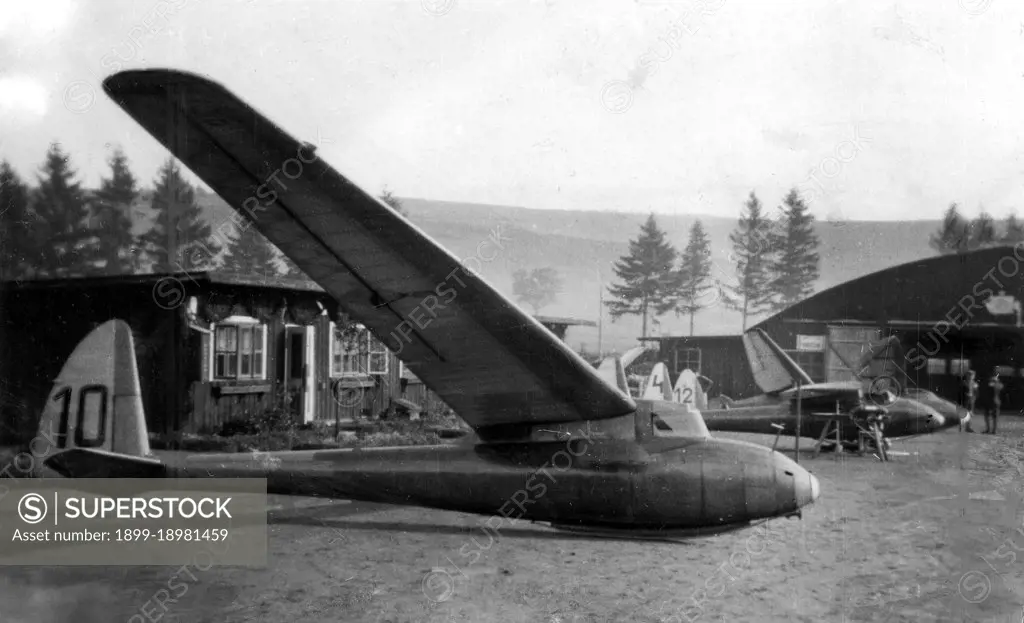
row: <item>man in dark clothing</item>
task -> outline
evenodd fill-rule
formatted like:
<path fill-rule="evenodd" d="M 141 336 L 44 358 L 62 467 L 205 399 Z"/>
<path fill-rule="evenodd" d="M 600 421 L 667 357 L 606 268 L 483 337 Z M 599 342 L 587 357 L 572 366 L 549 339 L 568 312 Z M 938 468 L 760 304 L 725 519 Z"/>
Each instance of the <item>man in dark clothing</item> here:
<path fill-rule="evenodd" d="M 1001 403 L 1001 393 L 1004 386 L 999 377 L 998 368 L 994 368 L 991 376 L 988 381 L 981 389 L 979 396 L 979 407 L 984 409 L 986 429 L 984 433 L 995 434 L 997 430 L 997 421 L 999 414 Z"/>

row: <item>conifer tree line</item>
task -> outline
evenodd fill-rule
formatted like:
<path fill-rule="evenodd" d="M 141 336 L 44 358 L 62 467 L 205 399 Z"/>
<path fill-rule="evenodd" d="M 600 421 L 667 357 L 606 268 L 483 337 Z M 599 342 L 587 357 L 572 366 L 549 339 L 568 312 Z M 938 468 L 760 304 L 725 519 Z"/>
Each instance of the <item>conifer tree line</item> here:
<path fill-rule="evenodd" d="M 1012 210 L 1001 225 L 983 208 L 975 219 L 968 219 L 961 214 L 958 204 L 952 203 L 946 210 L 939 228 L 931 236 L 929 242 L 931 248 L 941 254 L 950 254 L 963 253 L 978 249 L 1006 245 L 1013 245 L 1019 242 L 1024 242 L 1024 226 Z"/>
<path fill-rule="evenodd" d="M 150 190 L 144 190 L 130 168 L 128 158 L 120 148 L 113 149 L 97 190 L 83 189 L 70 158 L 58 143 L 51 143 L 33 186 L 21 178 L 7 160 L 0 160 L 0 280 L 75 277 L 216 270 L 260 278 L 309 279 L 241 216 L 215 226 L 204 219 L 195 188 L 187 181 L 178 162 L 171 156 L 160 168 Z M 143 219 L 148 227 L 139 234 L 133 223 L 133 210 L 140 206 L 149 209 Z M 404 215 L 401 201 L 386 189 L 380 199 Z"/>
<path fill-rule="evenodd" d="M 730 235 L 729 267 L 725 268 L 712 260 L 711 244 L 702 222 L 698 220 L 691 226 L 686 244 L 681 252 L 674 247 L 652 213 L 641 227 L 640 234 L 629 243 L 629 251 L 616 262 L 614 271 L 619 281 L 608 288 L 611 298 L 606 304 L 613 319 L 628 315 L 639 315 L 642 320 L 642 336 L 647 337 L 650 322 L 667 313 L 688 317 L 690 335 L 694 333 L 694 318 L 701 310 L 720 304 L 742 313 L 744 331 L 751 317 L 779 311 L 809 296 L 819 275 L 819 241 L 814 231 L 814 218 L 797 191 L 793 189 L 786 196 L 774 215 L 767 213 L 754 191 L 750 193 L 736 226 Z"/>

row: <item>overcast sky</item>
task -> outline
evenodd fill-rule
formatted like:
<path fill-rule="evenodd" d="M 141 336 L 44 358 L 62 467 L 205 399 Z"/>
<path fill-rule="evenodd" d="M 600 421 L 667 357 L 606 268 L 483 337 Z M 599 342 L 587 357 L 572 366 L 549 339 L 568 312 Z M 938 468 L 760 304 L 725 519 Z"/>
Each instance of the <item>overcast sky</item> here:
<path fill-rule="evenodd" d="M 170 67 L 200 72 L 224 84 L 303 140 L 321 141 L 321 156 L 371 191 L 386 185 L 399 196 L 558 208 L 736 215 L 751 188 L 773 207 L 790 186 L 801 187 L 819 218 L 882 219 L 937 218 L 952 200 L 974 215 L 981 206 L 1000 217 L 1016 206 L 1024 213 L 1024 168 L 1020 151 L 1024 127 L 1024 7 L 1006 0 L 828 1 L 705 0 L 704 4 L 670 0 L 465 0 L 269 1 L 217 0 L 28 0 L 0 10 L 0 155 L 32 179 L 51 140 L 61 141 L 87 185 L 97 184 L 112 144 L 123 145 L 136 172 L 148 186 L 166 152 L 100 91 L 100 80 L 119 68 Z"/>

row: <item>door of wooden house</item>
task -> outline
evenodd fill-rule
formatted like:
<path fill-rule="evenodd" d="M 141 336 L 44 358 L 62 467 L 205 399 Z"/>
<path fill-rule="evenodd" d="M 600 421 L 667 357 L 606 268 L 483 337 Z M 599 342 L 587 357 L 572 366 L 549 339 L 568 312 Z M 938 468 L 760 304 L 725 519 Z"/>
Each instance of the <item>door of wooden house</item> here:
<path fill-rule="evenodd" d="M 284 360 L 282 386 L 284 390 L 286 404 L 296 422 L 307 423 L 313 421 L 315 394 L 314 388 L 315 376 L 315 327 L 289 325 L 285 327 L 284 346 Z"/>

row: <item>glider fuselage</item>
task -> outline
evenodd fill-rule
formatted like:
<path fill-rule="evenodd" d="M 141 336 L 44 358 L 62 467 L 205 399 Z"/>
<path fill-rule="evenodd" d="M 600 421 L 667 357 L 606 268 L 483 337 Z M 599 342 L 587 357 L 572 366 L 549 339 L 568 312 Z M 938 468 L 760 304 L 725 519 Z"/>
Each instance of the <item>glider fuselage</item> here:
<path fill-rule="evenodd" d="M 771 424 L 783 425 L 782 435 L 793 436 L 797 428 L 796 405 L 790 400 L 767 395 L 735 402 L 728 408 L 701 411 L 709 430 L 769 434 L 773 435 L 778 431 Z M 884 406 L 890 418 L 883 431 L 887 437 L 900 437 L 927 433 L 942 427 L 945 423 L 943 416 L 930 406 L 918 401 L 906 398 L 898 398 L 893 402 Z M 827 417 L 813 414 L 831 411 L 807 401 L 801 407 L 800 436 L 817 438 L 821 435 L 827 422 Z M 851 418 L 845 417 L 840 420 L 842 439 L 849 441 L 857 441 L 858 428 Z"/>
<path fill-rule="evenodd" d="M 577 437 L 566 441 L 473 444 L 469 443 L 419 447 L 176 456 L 172 452 L 151 463 L 139 463 L 140 472 L 120 475 L 181 478 L 267 478 L 269 493 L 349 499 L 390 504 L 419 506 L 493 516 L 489 521 L 508 522 L 519 519 L 624 531 L 686 531 L 746 526 L 753 521 L 792 514 L 818 496 L 817 480 L 788 458 L 761 445 L 712 438 L 696 439 L 665 436 L 644 441 Z M 69 450 L 48 462 L 58 473 L 111 473 L 100 454 Z"/>

